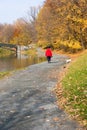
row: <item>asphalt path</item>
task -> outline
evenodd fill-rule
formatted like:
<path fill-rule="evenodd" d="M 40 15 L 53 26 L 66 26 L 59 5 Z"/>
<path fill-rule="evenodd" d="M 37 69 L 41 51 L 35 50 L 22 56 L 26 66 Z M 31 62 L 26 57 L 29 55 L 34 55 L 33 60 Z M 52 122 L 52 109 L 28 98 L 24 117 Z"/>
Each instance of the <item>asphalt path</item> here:
<path fill-rule="evenodd" d="M 61 69 L 66 63 L 66 61 L 67 57 L 63 55 L 54 55 L 52 59 L 51 63 L 47 63 L 47 61 L 38 64 L 32 65 L 28 67 L 23 70 L 20 70 L 15 72 L 10 76 L 0 80 L 0 130 L 82 130 L 82 129 L 77 122 L 69 118 L 69 117 L 63 110 L 59 109 L 56 103 L 56 95 L 54 95 L 53 91 L 52 91 L 56 85 L 59 79 L 58 75 L 61 70 Z"/>

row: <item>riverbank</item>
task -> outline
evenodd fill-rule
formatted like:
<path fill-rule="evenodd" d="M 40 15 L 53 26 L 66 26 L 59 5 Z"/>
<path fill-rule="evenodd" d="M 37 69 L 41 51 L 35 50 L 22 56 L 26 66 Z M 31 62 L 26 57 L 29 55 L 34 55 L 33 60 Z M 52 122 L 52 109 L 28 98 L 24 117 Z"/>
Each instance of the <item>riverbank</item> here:
<path fill-rule="evenodd" d="M 59 80 L 59 74 L 62 68 L 65 66 L 67 57 L 63 55 L 54 55 L 52 58 L 52 62 L 50 63 L 45 62 L 33 65 L 30 66 L 23 70 L 21 70 L 14 72 L 14 74 L 10 76 L 0 80 L 0 130 L 75 130 L 80 129 L 78 130 L 83 130 L 83 129 L 76 121 L 71 119 L 66 113 L 57 106 L 56 101 L 56 97 L 53 92 L 53 90 Z"/>

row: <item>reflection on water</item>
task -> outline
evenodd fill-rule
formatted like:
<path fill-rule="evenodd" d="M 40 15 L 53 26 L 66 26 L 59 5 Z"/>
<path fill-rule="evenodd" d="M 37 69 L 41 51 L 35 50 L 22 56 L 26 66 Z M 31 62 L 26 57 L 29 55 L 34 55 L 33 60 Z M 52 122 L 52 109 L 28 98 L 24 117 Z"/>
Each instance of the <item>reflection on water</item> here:
<path fill-rule="evenodd" d="M 19 55 L 21 56 L 15 57 L 13 56 L 4 58 L 0 58 L 0 72 L 5 71 L 13 70 L 18 69 L 29 66 L 30 65 L 38 63 L 45 61 L 45 57 L 36 57 L 24 55 Z"/>

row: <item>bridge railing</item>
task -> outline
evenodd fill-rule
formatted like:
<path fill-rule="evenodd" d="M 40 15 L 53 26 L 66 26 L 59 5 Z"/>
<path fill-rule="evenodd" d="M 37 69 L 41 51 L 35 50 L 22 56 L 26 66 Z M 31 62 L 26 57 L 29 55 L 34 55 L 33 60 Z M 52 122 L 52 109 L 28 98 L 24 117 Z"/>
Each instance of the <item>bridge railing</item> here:
<path fill-rule="evenodd" d="M 8 47 L 13 48 L 17 48 L 17 45 L 4 43 L 0 43 L 0 47 Z"/>

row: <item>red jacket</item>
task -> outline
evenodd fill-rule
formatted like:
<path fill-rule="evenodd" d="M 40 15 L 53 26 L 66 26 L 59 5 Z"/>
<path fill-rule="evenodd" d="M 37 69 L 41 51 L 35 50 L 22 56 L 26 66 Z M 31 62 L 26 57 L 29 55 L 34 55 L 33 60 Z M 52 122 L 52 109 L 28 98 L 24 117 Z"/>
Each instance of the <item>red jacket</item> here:
<path fill-rule="evenodd" d="M 48 48 L 45 53 L 45 56 L 49 56 L 52 57 L 52 52 L 50 48 Z"/>

